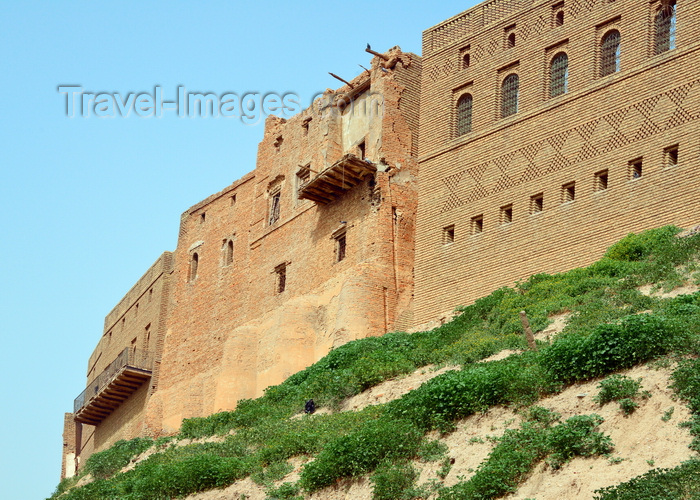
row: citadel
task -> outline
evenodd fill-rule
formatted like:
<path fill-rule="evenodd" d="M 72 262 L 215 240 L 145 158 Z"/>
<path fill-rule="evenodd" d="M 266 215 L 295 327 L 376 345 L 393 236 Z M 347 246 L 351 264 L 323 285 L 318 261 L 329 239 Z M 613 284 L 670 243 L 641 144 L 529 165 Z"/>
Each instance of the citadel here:
<path fill-rule="evenodd" d="M 397 330 L 413 331 L 437 325 L 457 307 L 535 273 L 554 273 L 589 264 L 625 234 L 668 224 L 686 227 L 695 224 L 700 203 L 693 188 L 700 178 L 700 69 L 700 2 L 687 0 L 488 0 L 423 32 L 422 57 L 393 48 L 384 53 L 374 52 L 371 67 L 337 90 L 329 90 L 310 107 L 287 119 L 269 115 L 253 171 L 183 212 L 176 249 L 162 253 L 106 317 L 101 337 L 87 363 L 86 385 L 64 420 L 62 477 L 71 477 L 90 455 L 122 439 L 176 433 L 183 419 L 234 409 L 240 399 L 258 397 L 269 387 L 317 361 L 333 348 L 353 340 Z"/>

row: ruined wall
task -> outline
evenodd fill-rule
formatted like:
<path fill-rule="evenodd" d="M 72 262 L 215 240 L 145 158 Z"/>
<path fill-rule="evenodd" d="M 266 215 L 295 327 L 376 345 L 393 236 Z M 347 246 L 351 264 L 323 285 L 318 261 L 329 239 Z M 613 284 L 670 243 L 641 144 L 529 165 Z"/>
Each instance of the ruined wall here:
<path fill-rule="evenodd" d="M 608 246 L 629 232 L 669 224 L 688 226 L 697 223 L 698 201 L 693 189 L 700 173 L 697 121 L 700 117 L 700 82 L 698 42 L 700 3 L 678 0 L 675 49 L 654 54 L 654 19 L 660 2 L 592 1 L 522 3 L 525 7 L 457 38 L 443 38 L 440 47 L 433 44 L 442 25 L 425 32 L 424 41 L 432 50 L 424 60 L 421 101 L 420 192 L 417 218 L 415 323 L 423 323 L 448 308 L 463 304 L 534 273 L 562 271 L 596 261 Z M 620 31 L 620 71 L 601 77 L 601 42 L 612 29 Z M 565 53 L 568 57 L 568 92 L 550 98 L 550 66 L 555 55 Z M 501 119 L 501 84 L 510 73 L 519 75 L 518 113 Z M 457 128 L 457 102 L 465 93 L 473 96 L 471 130 L 459 136 Z M 635 174 L 635 163 L 642 163 L 642 176 Z M 562 10 L 564 23 L 560 26 L 555 15 Z M 514 33 L 515 45 L 511 47 L 507 36 Z M 672 159 L 672 148 L 677 147 L 677 160 Z M 467 12 L 475 13 L 487 3 Z"/>
<path fill-rule="evenodd" d="M 76 425 L 73 413 L 64 413 L 64 422 L 62 438 L 62 457 L 61 478 L 69 478 L 74 476 L 77 468 L 76 459 Z"/>
<path fill-rule="evenodd" d="M 159 387 L 148 403 L 148 427 L 174 433 L 183 419 L 235 408 L 238 399 L 261 396 L 265 388 L 314 363 L 332 348 L 354 339 L 380 334 L 411 321 L 416 162 L 415 155 L 420 60 L 413 54 L 402 54 L 397 47 L 391 54 L 402 56 L 386 71 L 379 69 L 380 59 L 374 61 L 371 73 L 363 73 L 344 88 L 328 92 L 311 107 L 288 120 L 268 117 L 255 171 L 220 192 L 183 213 L 174 267 L 174 309 L 168 325 Z M 379 170 L 326 205 L 298 198 L 300 186 L 348 154 L 367 159 Z M 344 235 L 344 258 L 338 259 L 339 235 Z M 284 290 L 280 291 L 280 267 L 285 267 Z"/>

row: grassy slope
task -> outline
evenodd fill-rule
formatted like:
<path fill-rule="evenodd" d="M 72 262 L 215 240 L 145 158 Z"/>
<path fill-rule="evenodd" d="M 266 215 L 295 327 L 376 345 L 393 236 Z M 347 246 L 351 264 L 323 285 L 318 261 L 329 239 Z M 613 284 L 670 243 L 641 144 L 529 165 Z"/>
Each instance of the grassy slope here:
<path fill-rule="evenodd" d="M 226 485 L 248 476 L 268 487 L 269 498 L 292 498 L 335 484 L 339 478 L 371 474 L 375 498 L 416 498 L 429 494 L 415 484 L 410 461 L 418 456 L 445 461 L 445 450 L 425 436 L 431 429 L 449 434 L 458 420 L 497 404 L 523 408 L 526 418 L 521 427 L 507 432 L 473 477 L 447 489 L 435 483 L 432 494 L 442 499 L 495 498 L 515 489 L 537 463 L 545 459 L 556 466 L 575 456 L 606 453 L 610 445 L 597 429 L 598 418 L 593 415 L 562 422 L 530 405 L 572 383 L 602 376 L 663 356 L 683 358 L 675 375 L 675 388 L 697 417 L 689 425 L 697 438 L 700 430 L 700 293 L 664 301 L 642 295 L 636 287 L 651 282 L 672 288 L 694 274 L 700 246 L 700 235 L 676 239 L 676 228 L 663 228 L 628 236 L 609 249 L 604 258 L 589 267 L 554 275 L 536 275 L 512 288 L 503 288 L 467 307 L 452 322 L 430 331 L 408 334 L 398 332 L 352 342 L 335 350 L 314 365 L 266 391 L 265 397 L 240 402 L 237 410 L 184 421 L 179 438 L 228 435 L 220 441 L 171 447 L 165 439 L 157 442 L 159 451 L 126 472 L 118 472 L 131 458 L 152 444 L 147 440 L 126 441 L 91 457 L 82 469 L 97 478 L 86 486 L 71 489 L 61 497 L 67 500 L 107 498 L 132 499 L 169 498 Z M 355 412 L 342 412 L 290 420 L 311 396 L 319 406 L 337 408 L 344 400 L 396 375 L 409 373 L 424 365 L 457 362 L 463 370 L 444 373 L 394 401 Z M 601 498 L 683 498 L 656 496 L 652 492 L 695 487 L 684 479 L 697 474 L 697 461 L 670 471 L 661 471 L 600 493 Z M 484 365 L 475 362 L 505 348 L 525 349 L 517 312 L 526 309 L 534 331 L 544 328 L 553 314 L 572 312 L 567 329 L 549 345 L 542 344 L 539 352 L 528 352 Z M 287 459 L 301 455 L 315 457 L 303 467 L 300 481 L 273 488 L 271 482 L 285 476 L 291 468 Z M 59 497 L 76 479 L 62 482 L 52 498 Z"/>

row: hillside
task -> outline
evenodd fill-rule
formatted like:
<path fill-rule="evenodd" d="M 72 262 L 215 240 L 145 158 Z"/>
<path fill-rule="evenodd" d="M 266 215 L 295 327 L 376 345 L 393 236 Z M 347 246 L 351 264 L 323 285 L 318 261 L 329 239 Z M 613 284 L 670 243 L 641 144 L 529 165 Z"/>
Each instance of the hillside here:
<path fill-rule="evenodd" d="M 464 308 L 451 322 L 429 331 L 409 334 L 398 332 L 348 343 L 278 386 L 269 388 L 261 399 L 241 401 L 237 410 L 184 421 L 178 436 L 123 441 L 89 459 L 82 469 L 83 476 L 63 481 L 51 499 L 147 499 L 185 497 L 196 499 L 401 499 L 538 498 L 663 499 L 700 497 L 700 358 L 700 294 L 697 290 L 700 235 L 692 232 L 679 237 L 677 228 L 668 227 L 628 236 L 610 248 L 602 259 L 589 267 L 555 275 L 536 275 L 512 288 L 502 288 Z M 524 309 L 537 336 L 538 351 L 528 351 L 517 313 Z M 300 411 L 308 398 L 314 398 L 319 411 L 309 416 Z"/>

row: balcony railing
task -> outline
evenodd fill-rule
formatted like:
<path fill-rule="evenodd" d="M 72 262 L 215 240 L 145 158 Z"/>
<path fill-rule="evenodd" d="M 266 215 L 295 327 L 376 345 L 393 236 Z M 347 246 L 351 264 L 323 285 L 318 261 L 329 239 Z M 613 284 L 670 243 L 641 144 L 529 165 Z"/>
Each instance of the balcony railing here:
<path fill-rule="evenodd" d="M 146 351 L 125 348 L 87 387 L 74 401 L 74 411 L 76 421 L 95 425 L 104 419 L 138 389 L 140 385 L 151 377 L 152 369 L 152 356 Z"/>

